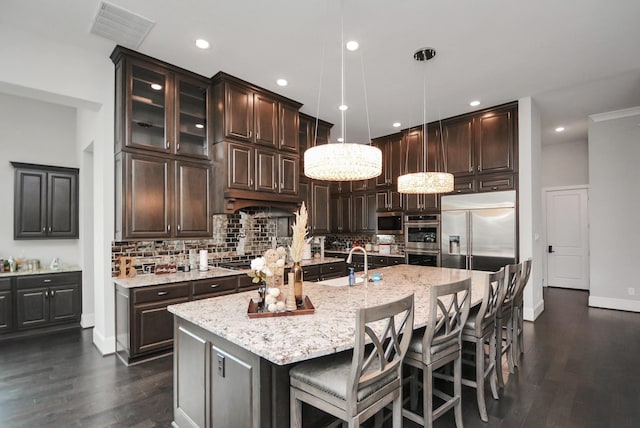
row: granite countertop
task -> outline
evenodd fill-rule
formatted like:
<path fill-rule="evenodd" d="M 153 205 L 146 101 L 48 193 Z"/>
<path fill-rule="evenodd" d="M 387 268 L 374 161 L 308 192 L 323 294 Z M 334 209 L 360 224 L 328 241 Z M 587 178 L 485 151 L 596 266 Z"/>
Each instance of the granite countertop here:
<path fill-rule="evenodd" d="M 403 258 L 406 256 L 403 254 L 397 253 L 383 254 L 378 251 L 367 251 L 368 256 L 381 256 L 394 257 Z M 330 253 L 334 254 L 336 253 L 343 254 L 346 256 L 348 255 L 350 250 L 344 249 L 333 250 L 329 249 L 325 249 L 325 253 Z M 354 255 L 362 255 L 362 252 L 354 252 Z"/>
<path fill-rule="evenodd" d="M 44 268 L 39 270 L 33 271 L 28 271 L 6 272 L 0 272 L 0 278 L 12 277 L 17 276 L 40 275 L 61 273 L 70 272 L 74 272 L 81 271 L 80 267 L 75 265 L 61 265 L 58 269 L 54 269 Z"/>
<path fill-rule="evenodd" d="M 169 274 L 144 274 L 129 278 L 112 277 L 114 283 L 126 288 L 134 288 L 155 285 L 174 283 L 221 277 L 225 276 L 246 275 L 249 269 L 231 269 L 220 267 L 211 267 L 206 271 L 202 271 L 196 270 L 188 272 L 180 272 Z M 345 261 L 340 258 L 324 257 L 326 258 L 316 258 L 302 261 L 301 266 L 313 265 Z M 290 262 L 287 267 L 291 266 Z"/>
<path fill-rule="evenodd" d="M 248 318 L 247 311 L 250 299 L 257 296 L 255 291 L 241 293 L 169 306 L 168 310 L 175 315 L 235 344 L 278 365 L 285 365 L 333 353 L 352 348 L 355 334 L 355 316 L 357 308 L 385 303 L 415 293 L 415 310 L 414 327 L 418 328 L 426 325 L 429 315 L 429 287 L 434 284 L 447 283 L 472 276 L 472 302 L 476 304 L 482 301 L 487 272 L 405 265 L 399 265 L 376 270 L 384 275 L 383 281 L 349 287 L 334 287 L 312 282 L 304 282 L 303 293 L 308 296 L 316 308 L 314 314 L 265 318 Z"/>

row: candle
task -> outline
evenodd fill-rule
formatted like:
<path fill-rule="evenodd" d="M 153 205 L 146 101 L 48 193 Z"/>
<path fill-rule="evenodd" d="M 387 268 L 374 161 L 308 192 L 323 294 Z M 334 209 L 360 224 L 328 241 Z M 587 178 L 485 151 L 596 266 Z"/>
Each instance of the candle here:
<path fill-rule="evenodd" d="M 205 248 L 205 250 L 200 250 L 199 255 L 200 256 L 199 269 L 200 271 L 204 271 L 208 270 L 208 252 Z"/>

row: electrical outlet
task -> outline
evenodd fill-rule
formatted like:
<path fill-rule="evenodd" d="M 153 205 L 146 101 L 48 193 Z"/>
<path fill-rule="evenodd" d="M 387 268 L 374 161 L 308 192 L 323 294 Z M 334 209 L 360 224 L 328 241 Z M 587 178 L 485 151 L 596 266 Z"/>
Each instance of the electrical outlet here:
<path fill-rule="evenodd" d="M 628 295 L 632 295 L 631 296 L 635 295 L 635 288 L 633 287 L 629 287 L 628 290 Z"/>

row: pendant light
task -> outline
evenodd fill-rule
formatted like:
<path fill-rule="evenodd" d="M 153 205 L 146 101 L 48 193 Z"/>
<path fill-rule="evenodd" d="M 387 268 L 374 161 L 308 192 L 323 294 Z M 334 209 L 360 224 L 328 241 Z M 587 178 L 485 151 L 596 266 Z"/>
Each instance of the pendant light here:
<path fill-rule="evenodd" d="M 344 52 L 345 48 L 343 23 L 341 20 L 341 102 L 340 106 L 341 116 L 341 142 L 318 145 L 307 149 L 304 154 L 304 173 L 307 177 L 318 180 L 333 181 L 353 181 L 370 179 L 379 176 L 382 171 L 382 153 L 380 149 L 371 145 L 369 140 L 369 144 L 348 143 L 346 139 L 345 126 L 345 117 L 347 109 L 344 100 Z"/>
<path fill-rule="evenodd" d="M 399 176 L 397 180 L 399 193 L 408 194 L 428 194 L 447 193 L 453 191 L 454 187 L 454 178 L 452 174 L 444 172 L 427 172 L 428 166 L 426 107 L 426 78 L 425 76 L 423 90 L 423 152 L 424 172 L 410 173 Z M 414 58 L 418 61 L 427 61 L 433 58 L 437 52 L 431 48 L 424 48 L 419 50 L 414 54 Z M 443 156 L 444 152 L 441 122 L 440 123 L 440 140 Z M 444 169 L 446 170 L 446 155 Z"/>

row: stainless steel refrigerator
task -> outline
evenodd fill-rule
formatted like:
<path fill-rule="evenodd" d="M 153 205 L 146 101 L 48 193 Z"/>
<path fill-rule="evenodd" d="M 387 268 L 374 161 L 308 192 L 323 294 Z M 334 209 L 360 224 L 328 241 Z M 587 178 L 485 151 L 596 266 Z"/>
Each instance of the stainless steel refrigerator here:
<path fill-rule="evenodd" d="M 516 263 L 518 246 L 516 212 L 516 195 L 515 191 L 496 192 L 441 196 L 441 266 L 445 267 L 491 271 L 496 271 L 506 264 Z"/>

